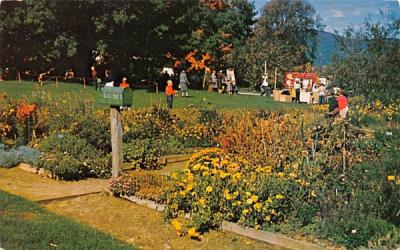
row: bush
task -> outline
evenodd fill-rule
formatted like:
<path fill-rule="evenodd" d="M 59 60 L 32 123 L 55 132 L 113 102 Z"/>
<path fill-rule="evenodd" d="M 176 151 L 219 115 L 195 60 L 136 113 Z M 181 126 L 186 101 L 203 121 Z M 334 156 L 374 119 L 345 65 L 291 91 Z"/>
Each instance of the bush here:
<path fill-rule="evenodd" d="M 161 202 L 162 193 L 167 187 L 169 183 L 165 177 L 155 173 L 147 172 L 136 171 L 129 174 L 125 174 L 121 176 L 112 179 L 108 188 L 115 196 L 136 196 L 140 198 L 149 199 L 157 202 Z"/>
<path fill-rule="evenodd" d="M 345 245 L 347 248 L 352 249 L 362 246 L 367 246 L 369 240 L 382 236 L 390 232 L 396 228 L 393 225 L 383 220 L 369 217 L 364 217 L 357 214 L 349 214 L 343 211 L 339 211 L 334 219 L 332 216 L 331 220 L 327 221 L 321 225 L 320 229 L 321 236 L 332 239 L 336 243 Z"/>
<path fill-rule="evenodd" d="M 36 149 L 31 148 L 26 146 L 21 146 L 17 148 L 18 155 L 20 162 L 28 163 L 28 164 L 32 165 L 36 165 L 40 155 L 40 151 Z"/>
<path fill-rule="evenodd" d="M 270 166 L 254 166 L 242 158 L 231 155 L 219 149 L 212 148 L 204 150 L 194 155 L 184 173 L 171 175 L 175 183 L 165 194 L 167 208 L 165 212 L 166 218 L 170 219 L 186 213 L 191 214 L 190 224 L 201 232 L 218 226 L 222 220 L 226 220 L 257 228 L 268 228 L 273 224 L 278 224 L 282 222 L 296 209 L 294 205 L 301 203 L 313 198 L 308 195 L 307 187 L 301 187 L 301 181 L 294 175 L 288 175 L 282 172 L 278 172 Z"/>
<path fill-rule="evenodd" d="M 8 151 L 6 151 L 5 146 L 1 144 L 0 147 L 0 167 L 9 168 L 15 167 L 16 166 L 22 162 L 24 162 L 33 165 L 37 162 L 40 153 L 38 150 L 30 148 L 25 146 L 21 146 L 16 149 L 12 149 Z"/>
<path fill-rule="evenodd" d="M 42 153 L 38 163 L 38 167 L 48 170 L 57 178 L 68 180 L 79 179 L 92 176 L 103 177 L 108 177 L 111 170 L 109 163 L 109 160 L 99 157 L 99 154 L 96 149 L 85 140 L 73 135 L 66 134 L 64 135 L 54 135 L 45 139 L 40 143 L 39 148 Z"/>
<path fill-rule="evenodd" d="M 11 168 L 17 166 L 20 162 L 19 156 L 17 150 L 3 151 L 0 150 L 0 167 L 5 168 Z"/>
<path fill-rule="evenodd" d="M 158 160 L 159 152 L 157 147 L 155 147 L 153 140 L 149 139 L 141 139 L 137 140 L 133 140 L 128 143 L 122 144 L 124 161 L 131 162 L 133 165 L 143 169 L 158 169 L 160 166 Z"/>
<path fill-rule="evenodd" d="M 104 155 L 105 155 L 111 152 L 111 142 L 110 129 L 109 114 L 101 111 L 93 112 L 80 113 L 76 118 L 76 122 L 72 123 L 71 129 L 69 133 L 78 136 L 79 138 L 84 139 L 95 148 Z"/>

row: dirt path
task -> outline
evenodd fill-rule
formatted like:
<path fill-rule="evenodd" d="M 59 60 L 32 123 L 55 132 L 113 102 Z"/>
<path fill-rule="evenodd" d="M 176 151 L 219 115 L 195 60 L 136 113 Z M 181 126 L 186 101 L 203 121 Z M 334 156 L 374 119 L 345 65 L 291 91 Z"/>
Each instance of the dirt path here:
<path fill-rule="evenodd" d="M 162 213 L 150 209 L 119 198 L 109 196 L 104 193 L 100 193 L 74 197 L 73 196 L 102 191 L 107 184 L 108 180 L 90 179 L 74 182 L 58 181 L 48 178 L 44 178 L 32 173 L 17 168 L 7 169 L 0 168 L 0 189 L 10 193 L 15 194 L 34 201 L 41 202 L 42 206 L 55 213 L 66 216 L 100 230 L 122 240 L 145 249 L 218 249 L 277 249 L 268 244 L 230 233 L 218 231 L 213 231 L 206 233 L 201 241 L 192 240 L 187 237 L 178 237 L 171 225 L 164 221 Z M 71 198 L 65 199 L 58 199 L 66 196 Z"/>
<path fill-rule="evenodd" d="M 241 250 L 252 249 L 277 249 L 268 244 L 230 233 L 218 231 L 213 231 L 206 233 L 201 241 L 192 240 L 187 237 L 178 237 L 171 225 L 164 221 L 162 213 L 150 209 L 119 198 L 109 196 L 103 193 L 83 196 L 61 201 L 53 201 L 43 205 L 47 209 L 54 212 L 74 219 L 80 222 L 99 229 L 119 239 L 140 247 L 144 249 L 202 249 L 206 250 L 223 249 L 229 250 L 236 249 Z"/>
<path fill-rule="evenodd" d="M 0 167 L 0 189 L 13 194 L 35 201 L 42 201 L 52 199 L 56 199 L 62 197 L 75 196 L 83 194 L 99 192 L 103 191 L 108 184 L 108 180 L 96 179 L 88 179 L 79 181 L 59 181 L 48 178 L 41 177 L 37 175 L 18 168 L 6 169 Z"/>

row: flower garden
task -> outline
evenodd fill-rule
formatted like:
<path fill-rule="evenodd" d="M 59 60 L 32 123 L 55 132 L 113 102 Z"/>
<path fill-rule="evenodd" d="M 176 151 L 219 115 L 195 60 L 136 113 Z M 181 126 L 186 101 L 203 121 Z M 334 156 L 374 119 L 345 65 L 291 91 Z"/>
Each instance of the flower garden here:
<path fill-rule="evenodd" d="M 158 105 L 147 108 L 137 108 L 123 112 L 123 150 L 124 166 L 132 170 L 119 177 L 110 180 L 109 191 L 117 196 L 132 196 L 152 200 L 165 206 L 165 219 L 171 222 L 179 235 L 200 239 L 203 232 L 219 228 L 223 221 L 233 222 L 260 230 L 278 232 L 288 235 L 311 235 L 316 238 L 329 240 L 340 246 L 349 248 L 368 247 L 394 247 L 400 243 L 400 162 L 398 157 L 400 144 L 400 100 L 385 105 L 379 101 L 370 104 L 358 96 L 350 100 L 351 112 L 347 122 L 325 118 L 321 107 L 310 110 L 294 109 L 283 111 L 274 111 L 255 109 L 221 109 L 210 106 L 192 106 L 170 110 Z M 65 180 L 77 180 L 90 177 L 107 178 L 111 176 L 111 146 L 109 112 L 95 107 L 92 101 L 63 98 L 59 103 L 44 92 L 28 100 L 2 98 L 0 109 L 0 166 L 8 168 L 17 166 L 22 161 L 49 172 L 53 178 Z M 183 153 L 193 154 L 185 168 L 163 177 L 155 171 L 163 167 L 159 157 Z M 375 136 L 368 135 L 372 128 Z"/>

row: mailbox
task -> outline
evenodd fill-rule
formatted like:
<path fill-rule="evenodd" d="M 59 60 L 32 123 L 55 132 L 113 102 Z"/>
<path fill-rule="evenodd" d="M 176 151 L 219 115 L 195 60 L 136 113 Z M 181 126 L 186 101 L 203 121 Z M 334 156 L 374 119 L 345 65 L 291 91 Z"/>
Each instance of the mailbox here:
<path fill-rule="evenodd" d="M 99 89 L 97 95 L 97 99 L 98 103 L 108 105 L 112 107 L 131 107 L 132 105 L 132 91 L 130 88 L 110 87 L 104 87 Z"/>

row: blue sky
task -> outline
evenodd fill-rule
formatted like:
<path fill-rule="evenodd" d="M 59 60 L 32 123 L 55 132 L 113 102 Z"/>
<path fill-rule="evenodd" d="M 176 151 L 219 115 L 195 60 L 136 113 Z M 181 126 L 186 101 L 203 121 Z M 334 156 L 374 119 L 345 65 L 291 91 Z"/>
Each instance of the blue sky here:
<path fill-rule="evenodd" d="M 326 25 L 325 30 L 329 32 L 334 32 L 335 29 L 340 33 L 350 24 L 357 28 L 361 27 L 366 17 L 370 17 L 375 21 L 383 21 L 380 15 L 380 10 L 384 13 L 400 18 L 400 0 L 308 0 L 314 7 L 317 13 L 321 18 L 324 25 Z M 253 0 L 255 4 L 256 10 L 260 10 L 268 0 Z"/>

